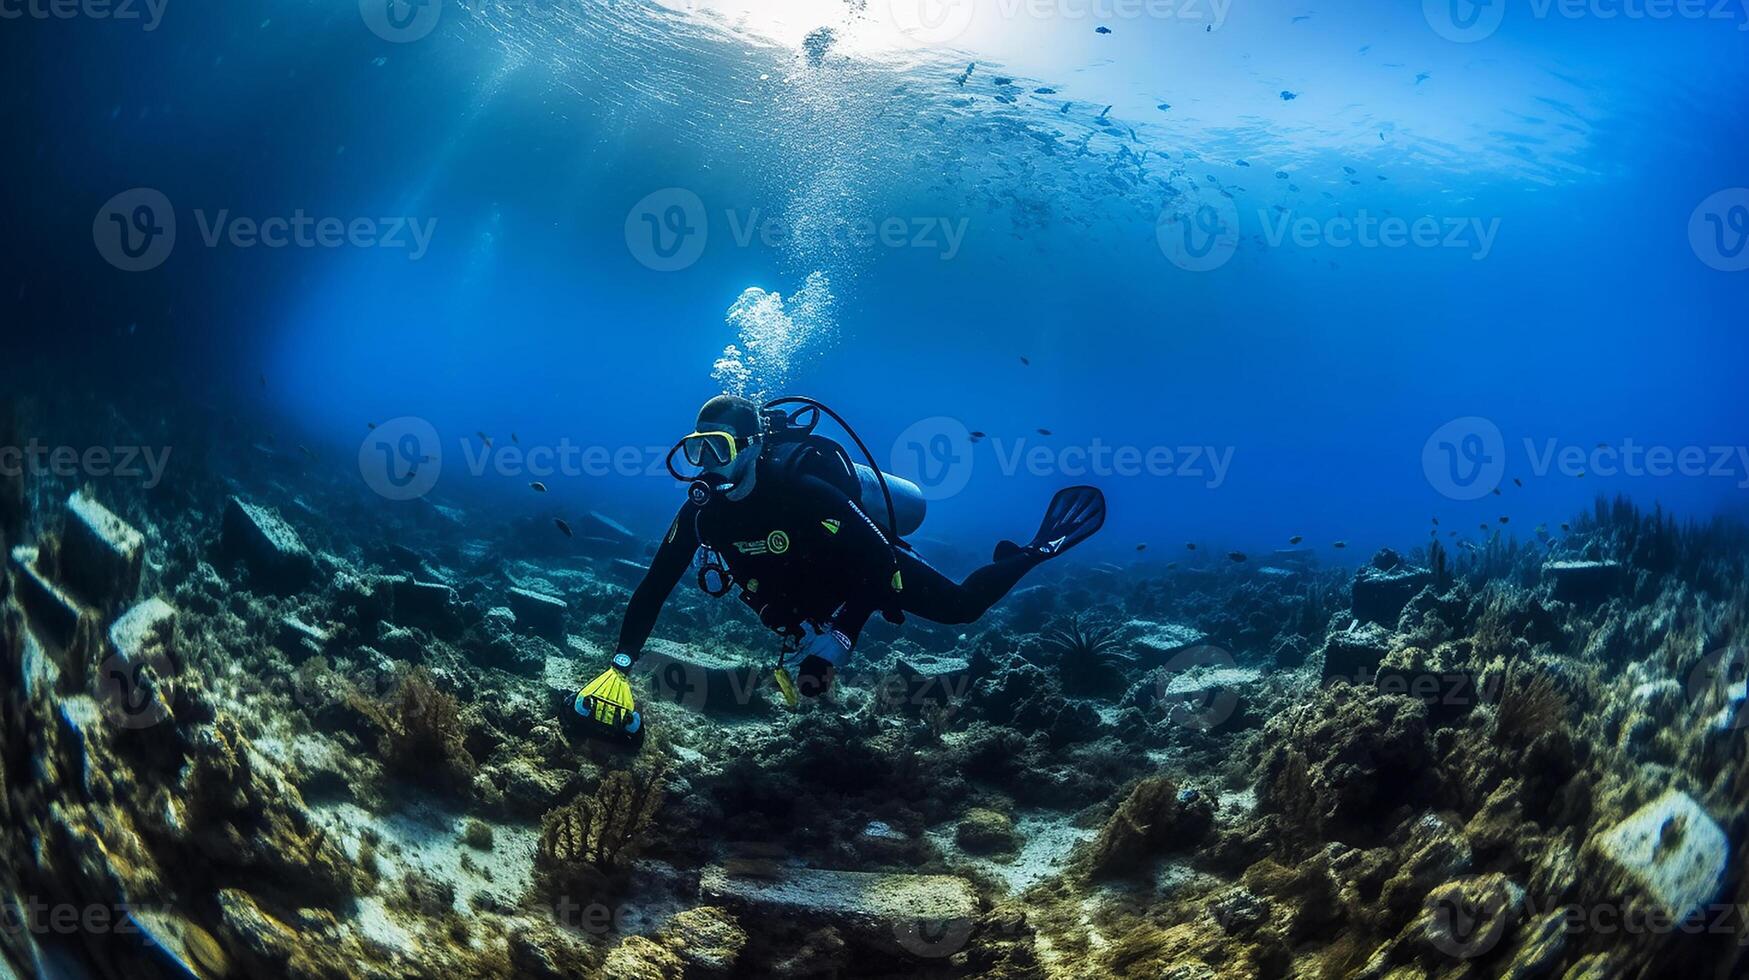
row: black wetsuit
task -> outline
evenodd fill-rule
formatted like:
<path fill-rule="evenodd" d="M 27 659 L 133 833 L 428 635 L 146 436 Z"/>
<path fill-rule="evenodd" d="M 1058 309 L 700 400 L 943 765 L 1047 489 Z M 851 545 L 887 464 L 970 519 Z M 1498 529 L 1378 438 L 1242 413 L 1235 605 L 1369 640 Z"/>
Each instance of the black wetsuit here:
<path fill-rule="evenodd" d="M 736 586 L 767 626 L 781 631 L 809 622 L 833 626 L 854 641 L 872 612 L 912 613 L 937 623 L 960 624 L 976 621 L 1044 557 L 1023 548 L 973 572 L 959 584 L 929 566 L 902 544 L 895 548 L 879 525 L 846 492 L 819 477 L 786 473 L 761 458 L 753 490 L 741 502 L 718 497 L 701 506 L 688 502 L 677 515 L 627 608 L 617 649 L 636 656 L 646 641 L 664 603 L 702 545 L 720 553 Z"/>

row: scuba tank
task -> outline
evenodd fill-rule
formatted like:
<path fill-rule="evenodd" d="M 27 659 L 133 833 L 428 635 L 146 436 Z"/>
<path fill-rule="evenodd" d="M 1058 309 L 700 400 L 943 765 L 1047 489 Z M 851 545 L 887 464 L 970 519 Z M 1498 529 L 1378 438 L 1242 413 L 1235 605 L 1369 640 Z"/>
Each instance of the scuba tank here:
<path fill-rule="evenodd" d="M 763 407 L 766 437 L 765 456 L 786 477 L 812 476 L 826 481 L 854 500 L 892 537 L 901 539 L 915 533 L 926 518 L 927 504 L 920 488 L 913 482 L 884 473 L 857 435 L 833 412 L 832 416 L 868 458 L 867 464 L 855 462 L 841 444 L 816 432 L 822 412 L 831 411 L 812 399 L 796 397 L 775 400 Z M 805 406 L 794 413 L 786 413 L 776 406 L 800 401 Z"/>
<path fill-rule="evenodd" d="M 927 502 L 920 488 L 913 481 L 876 471 L 866 464 L 854 463 L 854 469 L 860 483 L 859 498 L 864 510 L 875 515 L 883 514 L 884 502 L 882 487 L 883 478 L 891 495 L 894 507 L 893 525 L 888 529 L 899 538 L 908 537 L 921 527 L 927 512 Z"/>

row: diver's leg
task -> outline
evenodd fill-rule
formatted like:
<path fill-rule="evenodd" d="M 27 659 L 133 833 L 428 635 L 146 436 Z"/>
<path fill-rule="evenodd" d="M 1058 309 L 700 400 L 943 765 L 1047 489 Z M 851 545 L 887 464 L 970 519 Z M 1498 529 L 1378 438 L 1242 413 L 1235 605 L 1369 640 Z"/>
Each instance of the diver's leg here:
<path fill-rule="evenodd" d="M 1042 563 L 1043 558 L 1030 552 L 1019 552 L 997 560 L 972 572 L 963 582 L 955 583 L 910 552 L 900 551 L 899 558 L 903 587 L 899 596 L 901 609 L 938 623 L 954 625 L 974 622 L 1013 588 L 1028 571 Z"/>

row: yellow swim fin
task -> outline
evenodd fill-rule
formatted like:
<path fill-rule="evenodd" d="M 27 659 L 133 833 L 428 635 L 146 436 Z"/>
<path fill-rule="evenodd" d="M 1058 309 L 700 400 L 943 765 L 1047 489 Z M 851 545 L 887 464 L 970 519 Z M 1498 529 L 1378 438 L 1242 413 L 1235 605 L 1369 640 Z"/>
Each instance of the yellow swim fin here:
<path fill-rule="evenodd" d="M 583 718 L 592 733 L 600 736 L 641 740 L 643 730 L 641 714 L 636 708 L 628 671 L 631 665 L 631 657 L 623 652 L 614 656 L 613 666 L 583 687 L 576 696 L 573 706 L 576 713 Z"/>

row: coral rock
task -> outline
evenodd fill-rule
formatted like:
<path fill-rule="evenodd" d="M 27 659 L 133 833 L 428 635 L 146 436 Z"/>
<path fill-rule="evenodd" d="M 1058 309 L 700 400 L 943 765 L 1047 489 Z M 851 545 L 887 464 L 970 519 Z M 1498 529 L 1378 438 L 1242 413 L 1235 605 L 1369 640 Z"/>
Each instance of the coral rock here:
<path fill-rule="evenodd" d="M 961 819 L 956 828 L 956 840 L 961 848 L 971 853 L 982 854 L 1010 851 L 1014 849 L 1018 842 L 1012 820 L 1002 813 L 982 808 L 973 808 Z"/>
<path fill-rule="evenodd" d="M 1357 571 L 1353 586 L 1352 612 L 1360 621 L 1394 626 L 1403 609 L 1414 596 L 1434 580 L 1429 569 L 1406 565 L 1391 549 L 1383 549 L 1370 564 Z"/>
<path fill-rule="evenodd" d="M 626 938 L 608 954 L 596 976 L 603 980 L 682 980 L 686 966 L 673 951 L 649 938 L 634 935 Z"/>
<path fill-rule="evenodd" d="M 560 598 L 521 588 L 511 588 L 508 592 L 509 606 L 515 616 L 517 628 L 544 638 L 562 646 L 565 642 L 565 623 L 567 604 Z"/>
<path fill-rule="evenodd" d="M 1620 592 L 1624 578 L 1625 568 L 1621 563 L 1613 561 L 1552 561 L 1542 567 L 1544 579 L 1552 583 L 1553 598 L 1568 602 L 1588 603 L 1601 601 Z"/>
<path fill-rule="evenodd" d="M 1341 679 L 1357 684 L 1371 684 L 1376 676 L 1380 663 L 1390 651 L 1391 635 L 1389 630 L 1375 623 L 1356 622 L 1348 628 L 1327 637 L 1323 650 L 1323 662 L 1322 680 L 1327 681 Z"/>
<path fill-rule="evenodd" d="M 957 877 L 770 867 L 757 875 L 738 876 L 723 866 L 709 867 L 701 874 L 700 892 L 712 902 L 741 910 L 744 916 L 768 922 L 826 921 L 843 930 L 846 940 L 891 954 L 922 955 L 919 949 L 942 954 L 943 945 L 964 946 L 978 909 L 977 896 L 970 882 Z"/>
<path fill-rule="evenodd" d="M 1597 837 L 1595 842 L 1601 853 L 1653 898 L 1675 922 L 1684 920 L 1715 898 L 1727 868 L 1730 846 L 1724 831 L 1696 801 L 1680 791 L 1670 790 Z"/>
<path fill-rule="evenodd" d="M 1135 619 L 1129 621 L 1125 626 L 1136 634 L 1128 643 L 1142 666 L 1157 666 L 1167 663 L 1173 656 L 1181 651 L 1207 643 L 1209 638 L 1206 633 L 1189 626 Z"/>
<path fill-rule="evenodd" d="M 139 590 L 145 547 L 144 537 L 138 531 L 82 492 L 75 492 L 67 502 L 67 520 L 60 551 L 61 579 L 70 590 L 91 604 L 106 611 L 117 609 L 133 599 Z"/>
<path fill-rule="evenodd" d="M 766 665 L 753 664 L 741 659 L 717 655 L 698 647 L 669 641 L 656 640 L 649 643 L 634 669 L 641 675 L 648 671 L 654 698 L 712 714 L 736 714 L 763 709 L 766 704 L 760 689 L 767 685 Z"/>
<path fill-rule="evenodd" d="M 59 649 L 65 649 L 74 645 L 79 633 L 80 622 L 86 611 L 80 602 L 53 582 L 37 568 L 38 552 L 36 548 L 21 546 L 12 550 L 11 557 L 15 570 L 18 596 L 36 633 L 47 643 Z"/>
<path fill-rule="evenodd" d="M 232 497 L 228 500 L 223 520 L 220 544 L 222 553 L 232 560 L 240 560 L 250 571 L 255 581 L 270 591 L 286 593 L 297 591 L 309 581 L 314 571 L 314 559 L 293 528 L 271 510 Z"/>
<path fill-rule="evenodd" d="M 716 980 L 730 976 L 748 940 L 747 934 L 727 911 L 713 906 L 704 906 L 683 911 L 675 915 L 663 930 L 660 939 L 685 963 L 687 980 Z"/>

